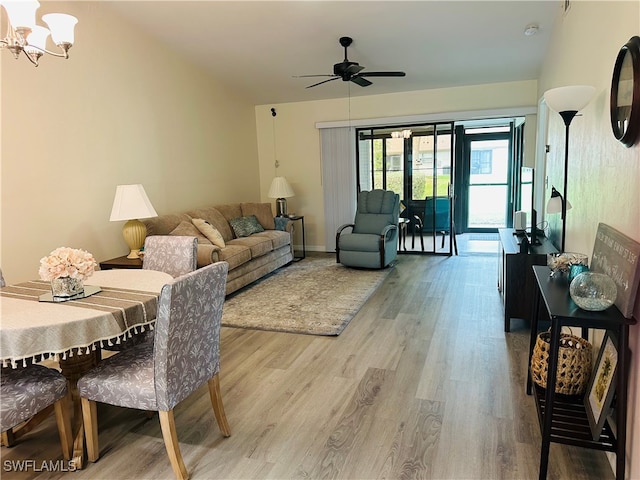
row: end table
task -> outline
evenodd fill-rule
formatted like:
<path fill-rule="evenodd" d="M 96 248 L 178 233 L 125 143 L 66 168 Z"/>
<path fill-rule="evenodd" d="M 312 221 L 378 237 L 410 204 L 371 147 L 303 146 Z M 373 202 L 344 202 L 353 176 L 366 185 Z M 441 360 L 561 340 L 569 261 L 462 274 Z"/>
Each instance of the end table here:
<path fill-rule="evenodd" d="M 301 260 L 305 258 L 306 256 L 305 234 L 304 215 L 288 215 L 287 217 L 290 222 L 300 221 L 301 223 L 302 246 L 302 250 L 301 255 L 297 255 L 294 253 L 293 261 L 296 262 Z M 295 226 L 293 226 L 293 227 L 295 231 Z"/>
<path fill-rule="evenodd" d="M 123 256 L 107 260 L 99 263 L 99 265 L 101 270 L 120 269 L 142 269 L 142 259 L 137 258 L 135 259 L 129 259 L 126 255 Z"/>

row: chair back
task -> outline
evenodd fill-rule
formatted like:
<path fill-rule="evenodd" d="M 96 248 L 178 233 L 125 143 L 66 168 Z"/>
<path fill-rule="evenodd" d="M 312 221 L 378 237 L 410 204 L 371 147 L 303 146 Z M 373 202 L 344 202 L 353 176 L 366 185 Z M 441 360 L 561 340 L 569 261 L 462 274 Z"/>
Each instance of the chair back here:
<path fill-rule="evenodd" d="M 145 243 L 143 262 L 143 269 L 161 271 L 170 274 L 175 278 L 193 271 L 197 269 L 197 238 L 190 236 L 154 235 L 146 238 Z"/>
<path fill-rule="evenodd" d="M 162 288 L 159 300 L 154 343 L 154 372 L 158 410 L 168 411 L 219 372 L 219 348 L 220 326 L 222 316 L 228 267 L 228 262 L 217 262 L 180 277 Z"/>
<path fill-rule="evenodd" d="M 375 189 L 370 191 L 363 191 L 358 194 L 357 203 L 357 209 L 354 224 L 353 233 L 378 234 L 388 225 L 397 225 L 399 214 L 399 195 L 393 192 L 379 189 Z"/>
<path fill-rule="evenodd" d="M 423 222 L 423 231 L 428 232 L 448 232 L 450 228 L 450 201 L 448 197 L 426 197 L 425 202 L 425 206 Z"/>

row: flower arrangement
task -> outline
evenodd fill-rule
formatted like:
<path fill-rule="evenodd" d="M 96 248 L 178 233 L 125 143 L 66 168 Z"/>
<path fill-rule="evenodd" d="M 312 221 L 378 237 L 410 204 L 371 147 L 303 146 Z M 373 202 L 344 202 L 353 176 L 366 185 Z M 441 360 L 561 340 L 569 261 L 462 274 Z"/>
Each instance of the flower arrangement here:
<path fill-rule="evenodd" d="M 39 274 L 41 279 L 47 281 L 66 277 L 76 279 L 83 280 L 92 275 L 96 268 L 97 264 L 92 254 L 84 250 L 65 247 L 60 247 L 51 252 L 48 256 L 44 257 L 40 260 Z"/>
<path fill-rule="evenodd" d="M 547 259 L 547 266 L 551 269 L 552 275 L 555 273 L 567 273 L 570 269 L 571 265 L 587 265 L 588 258 L 585 254 L 565 252 L 566 253 L 548 254 Z"/>

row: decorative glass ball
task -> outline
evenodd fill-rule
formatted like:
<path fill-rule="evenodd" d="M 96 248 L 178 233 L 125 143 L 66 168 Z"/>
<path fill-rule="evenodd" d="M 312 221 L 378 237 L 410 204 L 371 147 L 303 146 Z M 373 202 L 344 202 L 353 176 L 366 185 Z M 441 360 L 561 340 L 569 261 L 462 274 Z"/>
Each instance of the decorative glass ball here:
<path fill-rule="evenodd" d="M 606 274 L 594 272 L 583 272 L 575 277 L 570 285 L 570 295 L 573 300 L 580 308 L 590 311 L 601 311 L 607 309 L 615 302 L 617 294 L 617 287 L 613 280 Z"/>

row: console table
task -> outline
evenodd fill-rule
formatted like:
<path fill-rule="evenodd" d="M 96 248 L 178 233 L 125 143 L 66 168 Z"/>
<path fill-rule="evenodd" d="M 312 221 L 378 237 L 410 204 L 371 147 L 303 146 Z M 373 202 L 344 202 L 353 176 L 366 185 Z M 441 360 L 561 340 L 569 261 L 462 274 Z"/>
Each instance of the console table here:
<path fill-rule="evenodd" d="M 504 331 L 509 333 L 510 329 L 511 318 L 521 318 L 529 321 L 531 313 L 533 296 L 536 288 L 532 270 L 532 265 L 547 265 L 547 253 L 558 253 L 556 249 L 547 237 L 540 236 L 540 245 L 523 244 L 524 234 L 516 236 L 514 228 L 499 229 L 500 245 L 498 285 L 504 304 Z"/>
<path fill-rule="evenodd" d="M 637 320 L 625 318 L 615 306 L 603 311 L 593 312 L 580 309 L 569 296 L 567 277 L 553 278 L 549 277 L 549 268 L 545 266 L 532 266 L 536 284 L 532 313 L 527 384 L 527 394 L 531 394 L 534 386 L 531 377 L 530 365 L 538 331 L 538 319 L 543 307 L 551 322 L 551 333 L 547 375 L 547 390 L 535 385 L 535 399 L 542 436 L 539 477 L 540 480 L 546 480 L 550 443 L 553 442 L 600 450 L 616 452 L 616 480 L 625 480 L 625 454 L 627 415 L 628 368 L 629 353 L 628 342 L 629 326 L 635 324 Z M 606 420 L 600 437 L 595 441 L 590 428 L 583 397 L 556 394 L 555 390 L 561 329 L 564 325 L 582 328 L 583 337 L 587 336 L 588 329 L 599 329 L 612 331 L 616 334 L 618 358 L 615 382 L 616 407 L 613 425 Z"/>

